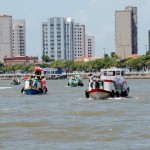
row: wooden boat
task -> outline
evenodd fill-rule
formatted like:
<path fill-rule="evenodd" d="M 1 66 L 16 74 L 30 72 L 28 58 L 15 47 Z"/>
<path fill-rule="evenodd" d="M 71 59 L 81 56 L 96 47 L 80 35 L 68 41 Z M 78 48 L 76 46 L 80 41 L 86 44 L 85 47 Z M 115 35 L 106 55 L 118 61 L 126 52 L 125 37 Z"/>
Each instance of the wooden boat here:
<path fill-rule="evenodd" d="M 27 95 L 33 95 L 42 94 L 46 94 L 48 90 L 47 91 L 46 83 L 46 79 L 43 73 L 41 72 L 43 72 L 42 68 L 38 67 L 36 67 L 35 70 L 34 74 L 33 74 L 29 76 L 24 78 L 25 82 L 25 84 L 21 91 L 21 93 L 23 93 Z"/>
<path fill-rule="evenodd" d="M 17 78 L 12 78 L 11 86 L 12 85 L 19 85 L 20 84 L 20 80 Z"/>
<path fill-rule="evenodd" d="M 86 99 L 90 97 L 94 99 L 105 99 L 109 97 L 127 97 L 130 91 L 126 81 L 125 80 L 124 74 L 124 70 L 120 68 L 118 68 L 112 67 L 114 68 L 107 69 L 103 69 L 101 70 L 101 74 L 99 78 L 97 78 L 93 76 L 90 77 L 88 88 L 85 92 Z"/>
<path fill-rule="evenodd" d="M 79 86 L 83 86 L 82 78 L 80 76 L 74 75 L 69 78 L 68 86 L 75 87 Z"/>

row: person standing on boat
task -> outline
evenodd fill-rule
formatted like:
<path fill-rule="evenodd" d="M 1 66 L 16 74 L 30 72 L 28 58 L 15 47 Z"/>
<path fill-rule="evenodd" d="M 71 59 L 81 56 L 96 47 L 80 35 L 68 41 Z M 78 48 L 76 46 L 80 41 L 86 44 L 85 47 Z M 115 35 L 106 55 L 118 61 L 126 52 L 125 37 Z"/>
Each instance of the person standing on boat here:
<path fill-rule="evenodd" d="M 46 85 L 46 79 L 43 77 L 41 81 L 43 93 L 46 93 L 48 91 Z"/>
<path fill-rule="evenodd" d="M 42 87 L 46 87 L 46 79 L 43 77 L 41 81 L 42 85 Z"/>
<path fill-rule="evenodd" d="M 37 78 L 36 76 L 33 80 L 33 84 L 34 88 L 37 88 Z"/>

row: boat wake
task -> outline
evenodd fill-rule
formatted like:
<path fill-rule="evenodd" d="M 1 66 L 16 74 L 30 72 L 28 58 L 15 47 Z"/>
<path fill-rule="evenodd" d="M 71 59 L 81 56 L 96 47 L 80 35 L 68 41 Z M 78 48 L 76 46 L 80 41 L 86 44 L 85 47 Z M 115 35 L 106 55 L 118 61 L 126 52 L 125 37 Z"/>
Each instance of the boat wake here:
<path fill-rule="evenodd" d="M 13 87 L 0 87 L 0 91 L 2 89 L 9 89 Z"/>
<path fill-rule="evenodd" d="M 116 100 L 127 99 L 124 97 L 112 97 L 114 98 L 111 97 L 107 99 L 110 99 L 108 100 L 114 99 L 112 100 Z"/>
<path fill-rule="evenodd" d="M 110 99 L 117 100 L 123 100 L 131 98 L 134 98 L 130 96 L 126 97 L 115 97 L 111 98 L 113 97 L 107 98 L 109 99 L 112 100 Z"/>

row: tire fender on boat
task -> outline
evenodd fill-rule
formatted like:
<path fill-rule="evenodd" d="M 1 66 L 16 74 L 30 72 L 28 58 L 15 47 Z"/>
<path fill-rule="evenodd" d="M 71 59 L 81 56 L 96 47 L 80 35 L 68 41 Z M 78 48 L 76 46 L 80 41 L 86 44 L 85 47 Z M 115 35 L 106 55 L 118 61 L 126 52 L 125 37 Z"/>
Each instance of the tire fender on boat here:
<path fill-rule="evenodd" d="M 110 93 L 110 96 L 113 97 L 114 97 L 115 94 L 113 89 Z"/>
<path fill-rule="evenodd" d="M 85 91 L 85 97 L 88 98 L 89 98 L 89 93 L 86 89 Z"/>
<path fill-rule="evenodd" d="M 119 97 L 119 91 L 116 91 L 116 96 Z"/>
<path fill-rule="evenodd" d="M 42 90 L 44 94 L 47 92 L 47 88 L 45 86 Z"/>

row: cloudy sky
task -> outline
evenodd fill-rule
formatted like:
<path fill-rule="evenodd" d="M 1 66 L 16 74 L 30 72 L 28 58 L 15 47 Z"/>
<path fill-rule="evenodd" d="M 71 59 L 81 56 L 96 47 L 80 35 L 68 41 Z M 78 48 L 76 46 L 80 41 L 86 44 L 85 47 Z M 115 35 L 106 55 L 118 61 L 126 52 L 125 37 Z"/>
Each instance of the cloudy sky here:
<path fill-rule="evenodd" d="M 149 12 L 150 4 L 150 0 L 0 0 L 0 13 L 11 15 L 15 19 L 26 19 L 26 29 L 27 51 L 27 55 L 36 55 L 41 57 L 41 23 L 47 21 L 47 18 L 56 17 L 71 17 L 75 19 L 75 22 L 85 25 L 87 34 L 95 36 L 96 54 L 98 56 L 103 56 L 103 49 L 104 47 L 107 54 L 111 53 L 109 52 L 115 51 L 115 10 L 124 10 L 126 6 L 130 6 L 137 7 L 138 11 L 138 54 L 144 54 L 146 50 L 146 45 L 148 45 L 148 30 L 150 30 L 150 10 Z"/>

